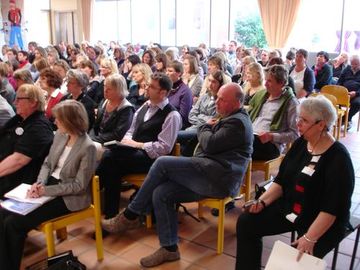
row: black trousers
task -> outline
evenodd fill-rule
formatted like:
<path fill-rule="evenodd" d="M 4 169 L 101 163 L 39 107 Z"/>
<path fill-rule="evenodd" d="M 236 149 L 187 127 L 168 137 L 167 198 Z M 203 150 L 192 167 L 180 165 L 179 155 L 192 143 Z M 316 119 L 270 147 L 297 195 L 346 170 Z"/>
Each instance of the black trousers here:
<path fill-rule="evenodd" d="M 154 160 L 149 157 L 144 150 L 134 149 L 136 148 L 120 147 L 115 147 L 110 150 L 105 152 L 99 165 L 95 173 L 100 177 L 101 188 L 104 188 L 104 210 L 105 218 L 110 218 L 115 216 L 119 212 L 121 177 L 127 174 L 136 173 L 147 173 Z"/>
<path fill-rule="evenodd" d="M 29 231 L 35 228 L 44 221 L 70 213 L 61 197 L 57 197 L 31 212 L 25 216 L 10 212 L 4 209 L 0 208 L 0 269 L 15 270 L 19 269 L 23 253 L 25 240 Z"/>
<path fill-rule="evenodd" d="M 255 160 L 270 160 L 275 158 L 279 156 L 280 152 L 276 145 L 270 142 L 263 144 L 258 137 L 259 136 L 254 136 L 253 146 L 253 150 L 252 159 Z"/>
<path fill-rule="evenodd" d="M 296 230 L 301 237 L 307 230 L 307 228 L 295 228 L 294 224 L 287 220 L 280 210 L 280 204 L 277 202 L 274 203 L 265 208 L 263 211 L 257 214 L 244 213 L 239 216 L 237 223 L 237 247 L 236 270 L 257 270 L 261 269 L 262 241 L 263 236 L 275 235 Z M 325 256 L 330 251 L 335 247 L 337 243 L 343 239 L 345 232 L 345 228 L 337 229 L 331 227 L 317 242 L 314 247 L 314 256 L 321 258 Z"/>

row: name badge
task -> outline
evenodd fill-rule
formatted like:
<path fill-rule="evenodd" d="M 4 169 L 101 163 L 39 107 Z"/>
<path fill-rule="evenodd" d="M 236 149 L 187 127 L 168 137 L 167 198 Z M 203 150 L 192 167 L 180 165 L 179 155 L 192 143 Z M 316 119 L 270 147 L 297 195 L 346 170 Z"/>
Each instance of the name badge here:
<path fill-rule="evenodd" d="M 315 171 L 315 170 L 307 166 L 305 166 L 302 171 L 302 173 L 306 174 L 307 175 L 312 176 L 312 175 Z"/>
<path fill-rule="evenodd" d="M 321 156 L 313 156 L 311 160 L 311 162 L 317 163 L 319 161 L 320 157 Z"/>
<path fill-rule="evenodd" d="M 287 215 L 286 214 L 286 219 L 290 221 L 292 223 L 294 223 L 296 218 L 297 218 L 297 215 L 295 213 L 291 213 Z"/>

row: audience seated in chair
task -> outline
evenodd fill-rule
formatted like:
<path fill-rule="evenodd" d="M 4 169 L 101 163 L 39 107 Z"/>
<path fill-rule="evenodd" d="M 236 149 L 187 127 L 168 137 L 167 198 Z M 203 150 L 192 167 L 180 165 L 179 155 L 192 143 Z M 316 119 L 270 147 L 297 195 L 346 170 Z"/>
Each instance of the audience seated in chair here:
<path fill-rule="evenodd" d="M 295 91 L 296 96 L 299 100 L 305 98 L 313 92 L 315 83 L 315 78 L 314 71 L 308 67 L 306 63 L 308 57 L 308 53 L 305 49 L 300 49 L 296 52 L 295 61 L 295 65 L 291 67 L 289 71 L 289 75 L 294 81 L 295 87 L 294 91 Z"/>
<path fill-rule="evenodd" d="M 53 112 L 58 129 L 56 134 L 48 156 L 41 168 L 41 170 L 37 178 L 37 182 L 33 184 L 28 192 L 28 197 L 37 198 L 43 196 L 54 196 L 55 198 L 49 201 L 33 211 L 26 215 L 21 215 L 10 212 L 4 209 L 0 209 L 0 265 L 5 269 L 19 269 L 23 251 L 24 243 L 28 232 L 36 227 L 43 222 L 50 219 L 61 216 L 73 211 L 77 211 L 88 207 L 91 202 L 91 190 L 89 184 L 95 169 L 95 147 L 86 133 L 88 129 L 88 120 L 86 111 L 81 103 L 73 100 L 69 100 L 60 103 L 54 107 Z"/>
<path fill-rule="evenodd" d="M 199 97 L 200 97 L 208 92 L 209 84 L 209 74 L 211 74 L 217 71 L 223 71 L 223 73 L 225 69 L 224 66 L 224 61 L 218 56 L 211 56 L 208 60 L 207 65 L 208 71 L 207 75 L 208 74 L 203 83 L 201 91 Z M 224 83 L 230 83 L 231 81 L 231 77 L 227 76 L 229 75 L 224 74 Z"/>
<path fill-rule="evenodd" d="M 316 92 L 319 92 L 322 87 L 326 85 L 331 84 L 333 75 L 332 67 L 328 64 L 329 58 L 329 56 L 327 52 L 321 51 L 317 53 L 316 62 L 316 64 L 311 68 L 314 70 L 315 78 L 315 83 L 314 88 Z"/>
<path fill-rule="evenodd" d="M 348 127 L 351 127 L 351 122 L 352 118 L 360 109 L 360 59 L 358 55 L 353 55 L 350 59 L 350 64 L 345 68 L 341 74 L 337 84 L 345 87 L 348 89 L 350 98 L 350 107 L 348 119 L 349 123 Z"/>
<path fill-rule="evenodd" d="M 189 114 L 189 123 L 192 125 L 185 130 L 179 131 L 177 140 L 181 145 L 181 154 L 184 156 L 192 156 L 195 148 L 198 142 L 197 135 L 198 128 L 212 118 L 214 118 L 216 113 L 215 103 L 217 99 L 217 94 L 221 86 L 224 85 L 223 79 L 224 73 L 221 71 L 217 71 L 214 73 L 209 75 L 209 92 L 198 99 L 196 103 L 191 110 Z"/>
<path fill-rule="evenodd" d="M 349 222 L 352 192 L 354 187 L 354 170 L 349 153 L 341 143 L 335 140 L 329 131 L 337 118 L 337 112 L 329 100 L 322 96 L 308 98 L 301 103 L 297 125 L 302 136 L 296 140 L 284 158 L 274 182 L 266 192 L 249 209 L 239 216 L 237 224 L 237 247 L 236 270 L 244 269 L 261 270 L 262 236 L 278 234 L 297 230 L 299 238 L 291 244 L 298 249 L 299 253 L 298 259 L 303 253 L 307 253 L 322 258 L 342 240 Z"/>
<path fill-rule="evenodd" d="M 189 87 L 184 83 L 182 79 L 183 71 L 183 66 L 181 62 L 177 61 L 173 61 L 168 64 L 166 72 L 167 76 L 172 80 L 173 86 L 168 96 L 169 102 L 171 105 L 175 107 L 180 114 L 182 118 L 182 125 L 183 129 L 189 126 L 188 117 L 190 111 L 192 107 L 193 101 L 192 93 Z"/>
<path fill-rule="evenodd" d="M 172 87 L 172 83 L 169 77 L 162 73 L 153 73 L 150 84 L 147 90 L 150 99 L 141 107 L 136 111 L 130 128 L 120 142 L 126 146 L 114 146 L 105 152 L 96 173 L 100 177 L 100 181 L 104 189 L 104 212 L 106 220 L 116 216 L 119 210 L 121 179 L 122 176 L 132 173 L 147 173 L 154 161 L 160 156 L 166 155 L 170 153 L 175 143 L 178 132 L 181 127 L 181 117 L 174 107 L 169 102 L 167 96 Z"/>
<path fill-rule="evenodd" d="M 32 184 L 36 179 L 44 159 L 47 155 L 53 139 L 53 133 L 51 124 L 46 118 L 44 114 L 45 104 L 45 99 L 42 90 L 36 86 L 28 84 L 24 84 L 18 89 L 15 104 L 18 113 L 10 119 L 0 130 L 0 198 L 7 192 L 21 183 L 25 183 Z"/>
<path fill-rule="evenodd" d="M 89 129 L 91 129 L 94 123 L 95 119 L 95 114 L 94 110 L 96 105 L 94 101 L 84 93 L 89 83 L 89 79 L 85 73 L 79 70 L 72 69 L 68 71 L 66 78 L 67 80 L 67 86 L 68 94 L 63 97 L 62 101 L 71 99 L 76 100 L 82 103 L 87 111 L 89 124 Z"/>
<path fill-rule="evenodd" d="M 126 82 L 125 78 L 119 74 L 113 74 L 106 78 L 104 84 L 104 98 L 99 105 L 97 112 L 97 115 L 93 129 L 91 130 L 89 134 L 92 140 L 101 144 L 114 140 L 121 141 L 127 131 L 130 127 L 133 118 L 134 108 L 130 102 L 125 98 L 128 94 Z"/>
<path fill-rule="evenodd" d="M 132 78 L 134 82 L 134 83 L 129 89 L 129 94 L 127 98 L 130 103 L 135 107 L 135 110 L 139 109 L 144 103 L 147 100 L 146 89 L 150 83 L 151 79 L 152 72 L 150 67 L 147 64 L 141 63 L 132 67 Z"/>
<path fill-rule="evenodd" d="M 251 122 L 247 113 L 242 107 L 244 97 L 241 88 L 237 83 L 225 84 L 219 91 L 216 106 L 217 112 L 221 118 L 211 119 L 201 126 L 198 131 L 199 145 L 193 157 L 161 157 L 155 161 L 138 193 L 128 207 L 114 218 L 102 221 L 103 228 L 112 232 L 124 232 L 129 229 L 133 229 L 140 226 L 139 215 L 149 213 L 153 207 L 157 221 L 157 230 L 161 248 L 151 255 L 141 259 L 140 264 L 145 267 L 152 267 L 168 261 L 180 260 L 180 255 L 177 244 L 179 240 L 177 234 L 177 213 L 175 205 L 180 202 L 190 202 L 197 201 L 207 198 L 222 198 L 236 195 L 239 190 L 249 162 L 251 157 L 253 136 Z"/>
<path fill-rule="evenodd" d="M 287 82 L 288 72 L 284 65 L 274 65 L 266 70 L 266 77 L 265 90 L 258 91 L 250 101 L 250 117 L 253 123 L 254 134 L 254 145 L 253 160 L 269 160 L 278 157 L 281 153 L 286 143 L 294 141 L 298 136 L 296 124 L 296 118 L 297 114 L 296 110 L 298 103 L 291 88 L 285 86 Z"/>

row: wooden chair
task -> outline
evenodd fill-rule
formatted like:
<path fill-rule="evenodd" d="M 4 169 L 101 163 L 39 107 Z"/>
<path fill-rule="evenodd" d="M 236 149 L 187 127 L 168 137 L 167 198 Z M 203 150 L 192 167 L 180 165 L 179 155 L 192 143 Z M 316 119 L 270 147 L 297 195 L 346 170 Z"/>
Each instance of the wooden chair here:
<path fill-rule="evenodd" d="M 218 225 L 217 248 L 217 254 L 222 254 L 224 247 L 224 232 L 225 210 L 225 205 L 235 199 L 231 197 L 227 197 L 222 199 L 209 198 L 202 200 L 198 202 L 199 206 L 198 207 L 198 214 L 199 218 L 203 218 L 203 207 L 206 206 L 212 208 L 218 209 L 219 213 L 218 218 Z M 245 201 L 250 200 L 251 188 L 251 162 L 250 160 L 245 176 L 244 183 L 241 187 L 240 194 L 245 194 Z"/>
<path fill-rule="evenodd" d="M 345 113 L 342 109 L 338 108 L 337 104 L 338 104 L 337 98 L 334 95 L 326 93 L 314 93 L 310 95 L 313 96 L 322 95 L 325 97 L 330 100 L 332 104 L 333 104 L 337 111 L 337 119 L 336 123 L 333 128 L 333 136 L 338 140 L 340 139 L 340 135 L 342 123 L 342 118 L 344 117 Z"/>
<path fill-rule="evenodd" d="M 265 175 L 264 174 L 264 179 L 267 180 L 269 180 L 270 176 L 270 172 L 272 169 L 279 168 L 280 165 L 284 157 L 284 155 L 280 155 L 279 157 L 269 160 L 258 160 L 252 161 L 252 171 L 263 171 Z"/>
<path fill-rule="evenodd" d="M 132 174 L 126 175 L 123 177 L 122 178 L 123 181 L 126 181 L 138 187 L 141 187 L 147 175 L 146 173 L 140 173 L 138 174 Z M 180 144 L 178 143 L 176 143 L 172 151 L 171 155 L 174 156 L 180 156 Z M 147 215 L 146 218 L 146 226 L 147 228 L 151 228 L 152 226 L 151 215 Z"/>
<path fill-rule="evenodd" d="M 103 260 L 103 243 L 101 225 L 100 221 L 101 221 L 100 194 L 99 177 L 95 175 L 92 180 L 92 197 L 93 201 L 91 205 L 86 209 L 75 212 L 56 218 L 46 221 L 39 225 L 37 229 L 45 234 L 46 238 L 47 248 L 48 257 L 55 255 L 54 236 L 52 231 L 57 231 L 57 236 L 63 240 L 67 239 L 66 226 L 91 217 L 94 219 L 96 242 L 97 257 L 99 261 Z"/>
<path fill-rule="evenodd" d="M 347 136 L 346 135 L 348 124 L 348 117 L 350 105 L 350 99 L 347 88 L 337 85 L 327 85 L 322 87 L 320 93 L 325 93 L 330 94 L 336 97 L 337 99 L 337 104 L 338 108 L 344 112 L 344 124 L 343 137 Z"/>

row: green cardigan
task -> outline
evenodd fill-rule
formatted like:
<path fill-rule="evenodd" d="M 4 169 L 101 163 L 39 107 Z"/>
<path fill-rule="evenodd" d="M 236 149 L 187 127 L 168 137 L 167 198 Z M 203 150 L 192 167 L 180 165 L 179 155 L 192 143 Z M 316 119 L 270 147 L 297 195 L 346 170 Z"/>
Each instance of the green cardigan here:
<path fill-rule="evenodd" d="M 276 112 L 270 125 L 270 131 L 277 131 L 281 128 L 281 124 L 286 111 L 288 102 L 295 97 L 293 93 L 292 89 L 287 86 L 285 86 L 281 95 L 280 99 L 281 103 L 279 108 L 277 112 Z M 250 101 L 250 108 L 251 108 L 249 113 L 250 115 L 251 120 L 253 123 L 259 114 L 264 103 L 265 103 L 269 96 L 268 92 L 266 90 L 262 90 L 258 92 L 254 95 L 254 96 Z"/>

